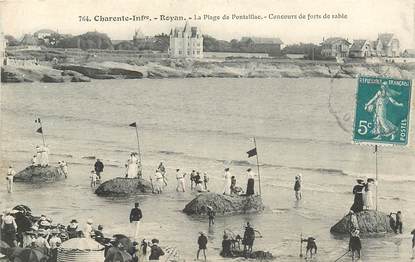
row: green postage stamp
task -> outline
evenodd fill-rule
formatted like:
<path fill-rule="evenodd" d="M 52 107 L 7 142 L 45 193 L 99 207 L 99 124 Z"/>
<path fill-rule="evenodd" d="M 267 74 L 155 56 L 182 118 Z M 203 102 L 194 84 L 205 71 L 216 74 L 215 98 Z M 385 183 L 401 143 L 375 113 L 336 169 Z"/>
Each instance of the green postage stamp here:
<path fill-rule="evenodd" d="M 356 98 L 356 103 L 354 124 L 353 137 L 354 142 L 359 143 L 380 144 L 404 145 L 408 144 L 410 114 L 411 94 L 412 84 L 410 80 L 402 80 L 389 78 L 373 77 L 358 77 L 358 86 Z"/>

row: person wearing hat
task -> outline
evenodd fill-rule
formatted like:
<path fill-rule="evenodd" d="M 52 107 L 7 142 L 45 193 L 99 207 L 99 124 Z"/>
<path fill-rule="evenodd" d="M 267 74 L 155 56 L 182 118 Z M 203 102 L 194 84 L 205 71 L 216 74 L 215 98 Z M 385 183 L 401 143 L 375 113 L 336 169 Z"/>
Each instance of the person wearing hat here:
<path fill-rule="evenodd" d="M 8 193 L 12 193 L 13 191 L 13 183 L 14 177 L 16 174 L 16 173 L 12 166 L 10 165 L 8 169 L 6 178 L 7 182 L 7 189 Z"/>
<path fill-rule="evenodd" d="M 176 169 L 176 176 L 177 184 L 176 191 L 178 192 L 180 191 L 185 192 L 185 179 L 186 173 L 182 173 L 181 174 L 180 169 Z"/>
<path fill-rule="evenodd" d="M 38 163 L 37 158 L 37 156 L 35 155 L 34 154 L 31 160 L 31 165 L 33 166 L 37 166 L 37 161 Z"/>
<path fill-rule="evenodd" d="M 232 242 L 229 238 L 227 234 L 224 232 L 222 244 L 222 251 L 220 253 L 221 256 L 224 257 L 231 257 L 233 256 L 231 246 L 232 246 Z"/>
<path fill-rule="evenodd" d="M 193 170 L 192 171 L 190 174 L 190 180 L 191 186 L 191 190 L 193 190 L 195 185 L 195 180 L 196 172 L 197 171 Z"/>
<path fill-rule="evenodd" d="M 94 235 L 93 225 L 93 221 L 92 219 L 88 219 L 85 224 L 83 234 L 85 238 L 87 238 L 92 239 L 93 233 Z"/>
<path fill-rule="evenodd" d="M 249 222 L 247 222 L 247 224 L 245 228 L 244 236 L 242 242 L 242 243 L 244 246 L 244 254 L 246 258 L 248 254 L 248 253 L 252 253 L 253 244 L 255 239 L 255 231 L 253 227 L 252 228 Z"/>
<path fill-rule="evenodd" d="M 357 179 L 357 184 L 353 187 L 354 201 L 354 202 L 351 208 L 349 209 L 351 210 L 355 213 L 357 213 L 363 211 L 364 202 L 363 201 L 363 191 L 365 187 L 364 180 L 362 179 Z"/>
<path fill-rule="evenodd" d="M 208 191 L 208 186 L 209 178 L 207 172 L 204 172 L 203 178 L 204 188 L 205 191 Z"/>
<path fill-rule="evenodd" d="M 90 185 L 92 189 L 95 189 L 97 184 L 97 181 L 98 177 L 95 171 L 93 169 L 91 172 L 90 178 L 91 180 Z"/>
<path fill-rule="evenodd" d="M 209 221 L 209 226 L 210 228 L 213 224 L 214 226 L 215 221 L 215 217 L 216 213 L 215 212 L 211 206 L 207 206 L 207 213 Z"/>
<path fill-rule="evenodd" d="M 132 259 L 132 262 L 137 262 L 139 261 L 140 253 L 140 249 L 138 243 L 139 242 L 133 241 L 132 244 L 131 248 L 128 250 L 126 251 L 131 255 Z"/>
<path fill-rule="evenodd" d="M 167 185 L 166 170 L 163 164 L 163 162 L 160 162 L 159 166 L 157 168 L 161 174 L 163 178 L 163 180 L 164 186 L 168 186 Z"/>
<path fill-rule="evenodd" d="M 199 248 L 197 252 L 197 260 L 199 260 L 199 256 L 201 249 L 203 252 L 205 262 L 206 260 L 206 254 L 207 244 L 208 240 L 204 232 L 199 232 L 200 236 L 198 237 L 198 241 L 197 241 Z"/>
<path fill-rule="evenodd" d="M 79 237 L 80 233 L 78 232 L 80 232 L 77 220 L 76 219 L 72 219 L 70 223 L 67 227 L 68 238 L 71 239 L 71 238 L 75 238 Z"/>
<path fill-rule="evenodd" d="M 66 179 L 68 175 L 68 166 L 66 162 L 62 160 L 61 162 L 60 160 L 60 164 L 59 166 L 61 171 L 65 177 Z"/>
<path fill-rule="evenodd" d="M 44 254 L 47 254 L 49 249 L 50 249 L 50 246 L 46 239 L 48 238 L 48 234 L 46 230 L 42 229 L 40 229 L 37 233 L 37 235 L 33 243 L 33 246 L 37 248 L 41 249 Z"/>
<path fill-rule="evenodd" d="M 231 195 L 231 177 L 232 177 L 229 171 L 229 168 L 225 168 L 224 179 L 224 185 L 223 194 L 226 195 Z"/>
<path fill-rule="evenodd" d="M 94 238 L 97 242 L 101 243 L 105 242 L 104 241 L 103 226 L 102 225 L 98 225 L 97 230 L 94 230 Z"/>
<path fill-rule="evenodd" d="M 368 177 L 367 182 L 365 185 L 364 192 L 364 209 L 367 210 L 372 210 L 374 209 L 373 198 L 373 194 L 374 188 L 376 184 L 374 179 Z"/>
<path fill-rule="evenodd" d="M 245 171 L 247 171 L 247 176 L 246 174 L 247 179 L 247 183 L 246 194 L 247 196 L 254 195 L 254 173 L 253 173 L 251 168 L 249 168 Z"/>
<path fill-rule="evenodd" d="M 60 237 L 59 236 L 60 233 L 58 229 L 53 229 L 51 232 L 51 237 L 49 240 L 51 261 L 57 261 L 57 257 L 58 249 L 62 243 L 62 241 Z"/>
<path fill-rule="evenodd" d="M 150 253 L 149 260 L 159 260 L 160 256 L 163 256 L 165 254 L 161 248 L 159 246 L 159 240 L 157 239 L 152 239 L 152 243 Z"/>
<path fill-rule="evenodd" d="M 295 177 L 295 182 L 294 186 L 295 196 L 297 200 L 301 200 L 302 199 L 301 184 L 301 174 L 299 174 L 299 175 Z"/>
<path fill-rule="evenodd" d="M 102 173 L 104 169 L 104 164 L 99 160 L 101 159 L 97 159 L 94 165 L 94 169 L 99 179 L 101 180 L 101 173 Z"/>
<path fill-rule="evenodd" d="M 352 232 L 350 237 L 349 244 L 349 251 L 351 251 L 352 257 L 353 262 L 355 258 L 355 255 L 357 255 L 357 259 L 360 259 L 361 254 L 361 250 L 362 246 L 361 247 L 361 242 L 359 234 L 360 233 L 358 229 L 357 229 L 353 232 Z"/>
<path fill-rule="evenodd" d="M 42 150 L 38 144 L 35 149 L 36 153 L 36 165 L 38 166 L 42 165 L 41 164 Z"/>
<path fill-rule="evenodd" d="M 3 239 L 10 247 L 16 247 L 17 245 L 16 237 L 17 227 L 17 223 L 16 225 L 15 219 L 11 214 L 12 209 L 6 209 L 2 218 L 1 227 L 1 231 Z"/>
<path fill-rule="evenodd" d="M 141 209 L 139 208 L 139 204 L 137 201 L 134 206 L 135 207 L 131 209 L 129 219 L 132 226 L 132 232 L 134 232 L 133 236 L 133 240 L 138 241 L 138 234 L 140 225 L 140 221 L 142 218 L 143 217 Z"/>

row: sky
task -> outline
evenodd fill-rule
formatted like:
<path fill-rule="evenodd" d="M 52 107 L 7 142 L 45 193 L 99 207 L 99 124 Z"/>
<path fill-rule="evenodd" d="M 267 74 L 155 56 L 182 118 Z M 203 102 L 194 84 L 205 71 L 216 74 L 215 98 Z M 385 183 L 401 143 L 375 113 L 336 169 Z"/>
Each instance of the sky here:
<path fill-rule="evenodd" d="M 160 21 L 160 15 L 174 16 L 193 17 L 189 22 L 192 26 L 198 26 L 204 33 L 223 40 L 239 39 L 243 36 L 278 37 L 286 44 L 302 42 L 309 42 L 320 43 L 323 38 L 338 36 L 352 39 L 367 39 L 376 40 L 378 33 L 387 32 L 393 33 L 398 37 L 403 48 L 415 48 L 415 0 L 300 0 L 150 0 L 69 0 L 0 0 L 0 21 L 3 32 L 18 37 L 26 33 L 33 33 L 40 29 L 48 29 L 57 30 L 61 33 L 77 35 L 90 31 L 96 31 L 107 33 L 112 40 L 124 40 L 131 39 L 135 29 L 139 29 L 146 35 L 153 35 L 161 33 L 168 33 L 172 27 L 183 26 L 185 21 Z M 153 20 L 116 22 L 104 22 L 94 21 L 94 16 L 124 16 L 147 16 Z M 272 15 L 296 15 L 298 19 L 244 19 L 232 19 L 232 13 L 239 16 L 253 14 L 268 17 Z M 346 14 L 347 18 L 336 19 L 331 17 L 335 14 Z M 219 20 L 204 19 L 204 15 L 219 16 Z M 79 16 L 89 16 L 90 22 L 80 21 Z M 299 14 L 304 14 L 306 19 L 299 19 Z M 230 19 L 226 20 L 222 19 L 224 15 L 229 15 Z M 330 15 L 330 19 L 323 19 L 324 14 Z M 194 20 L 195 16 L 201 16 L 202 20 Z M 314 19 L 308 19 L 309 13 Z"/>

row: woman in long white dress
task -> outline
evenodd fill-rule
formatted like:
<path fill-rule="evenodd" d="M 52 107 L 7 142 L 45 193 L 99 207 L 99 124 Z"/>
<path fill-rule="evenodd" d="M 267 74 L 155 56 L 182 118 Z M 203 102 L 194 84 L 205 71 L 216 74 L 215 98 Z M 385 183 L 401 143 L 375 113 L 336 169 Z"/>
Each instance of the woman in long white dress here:
<path fill-rule="evenodd" d="M 138 161 L 136 157 L 135 157 L 133 153 L 132 153 L 127 161 L 127 166 L 128 164 L 127 171 L 127 177 L 129 178 L 133 178 L 137 177 L 138 173 Z"/>
<path fill-rule="evenodd" d="M 375 186 L 374 180 L 370 178 L 366 180 L 367 181 L 364 192 L 364 205 L 366 210 L 370 210 L 374 209 L 373 198 L 373 190 Z"/>
<path fill-rule="evenodd" d="M 224 181 L 224 185 L 223 194 L 226 195 L 230 195 L 231 193 L 231 175 L 229 171 L 229 168 L 225 168 Z"/>

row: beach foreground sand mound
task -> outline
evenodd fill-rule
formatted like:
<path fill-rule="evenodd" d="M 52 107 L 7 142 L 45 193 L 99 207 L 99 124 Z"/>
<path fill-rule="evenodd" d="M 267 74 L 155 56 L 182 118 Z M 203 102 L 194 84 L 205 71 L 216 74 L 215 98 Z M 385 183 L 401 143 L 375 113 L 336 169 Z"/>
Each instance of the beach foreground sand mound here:
<path fill-rule="evenodd" d="M 104 182 L 96 189 L 95 193 L 99 196 L 118 196 L 134 194 L 147 193 L 152 193 L 152 187 L 149 181 L 139 178 L 125 178 L 119 177 Z"/>
<path fill-rule="evenodd" d="M 14 177 L 14 181 L 21 182 L 29 182 L 33 183 L 40 182 L 52 182 L 62 180 L 66 179 L 65 178 L 64 174 L 60 173 L 58 167 L 52 166 L 43 167 L 37 166 L 28 166 L 23 170 L 17 173 Z"/>
<path fill-rule="evenodd" d="M 260 212 L 264 210 L 264 205 L 263 205 L 261 196 L 239 196 L 237 195 L 231 196 L 214 193 L 202 193 L 186 205 L 183 212 L 189 215 L 206 215 L 208 207 L 209 205 L 217 214 L 221 214 L 225 215 L 228 214 L 249 213 Z"/>
<path fill-rule="evenodd" d="M 356 214 L 360 233 L 364 235 L 376 234 L 383 233 L 392 233 L 393 231 L 390 225 L 388 215 L 382 212 L 373 210 L 366 210 L 368 211 L 363 211 Z M 351 222 L 350 224 L 350 213 L 344 217 L 329 230 L 333 234 L 348 234 L 350 231 Z"/>

